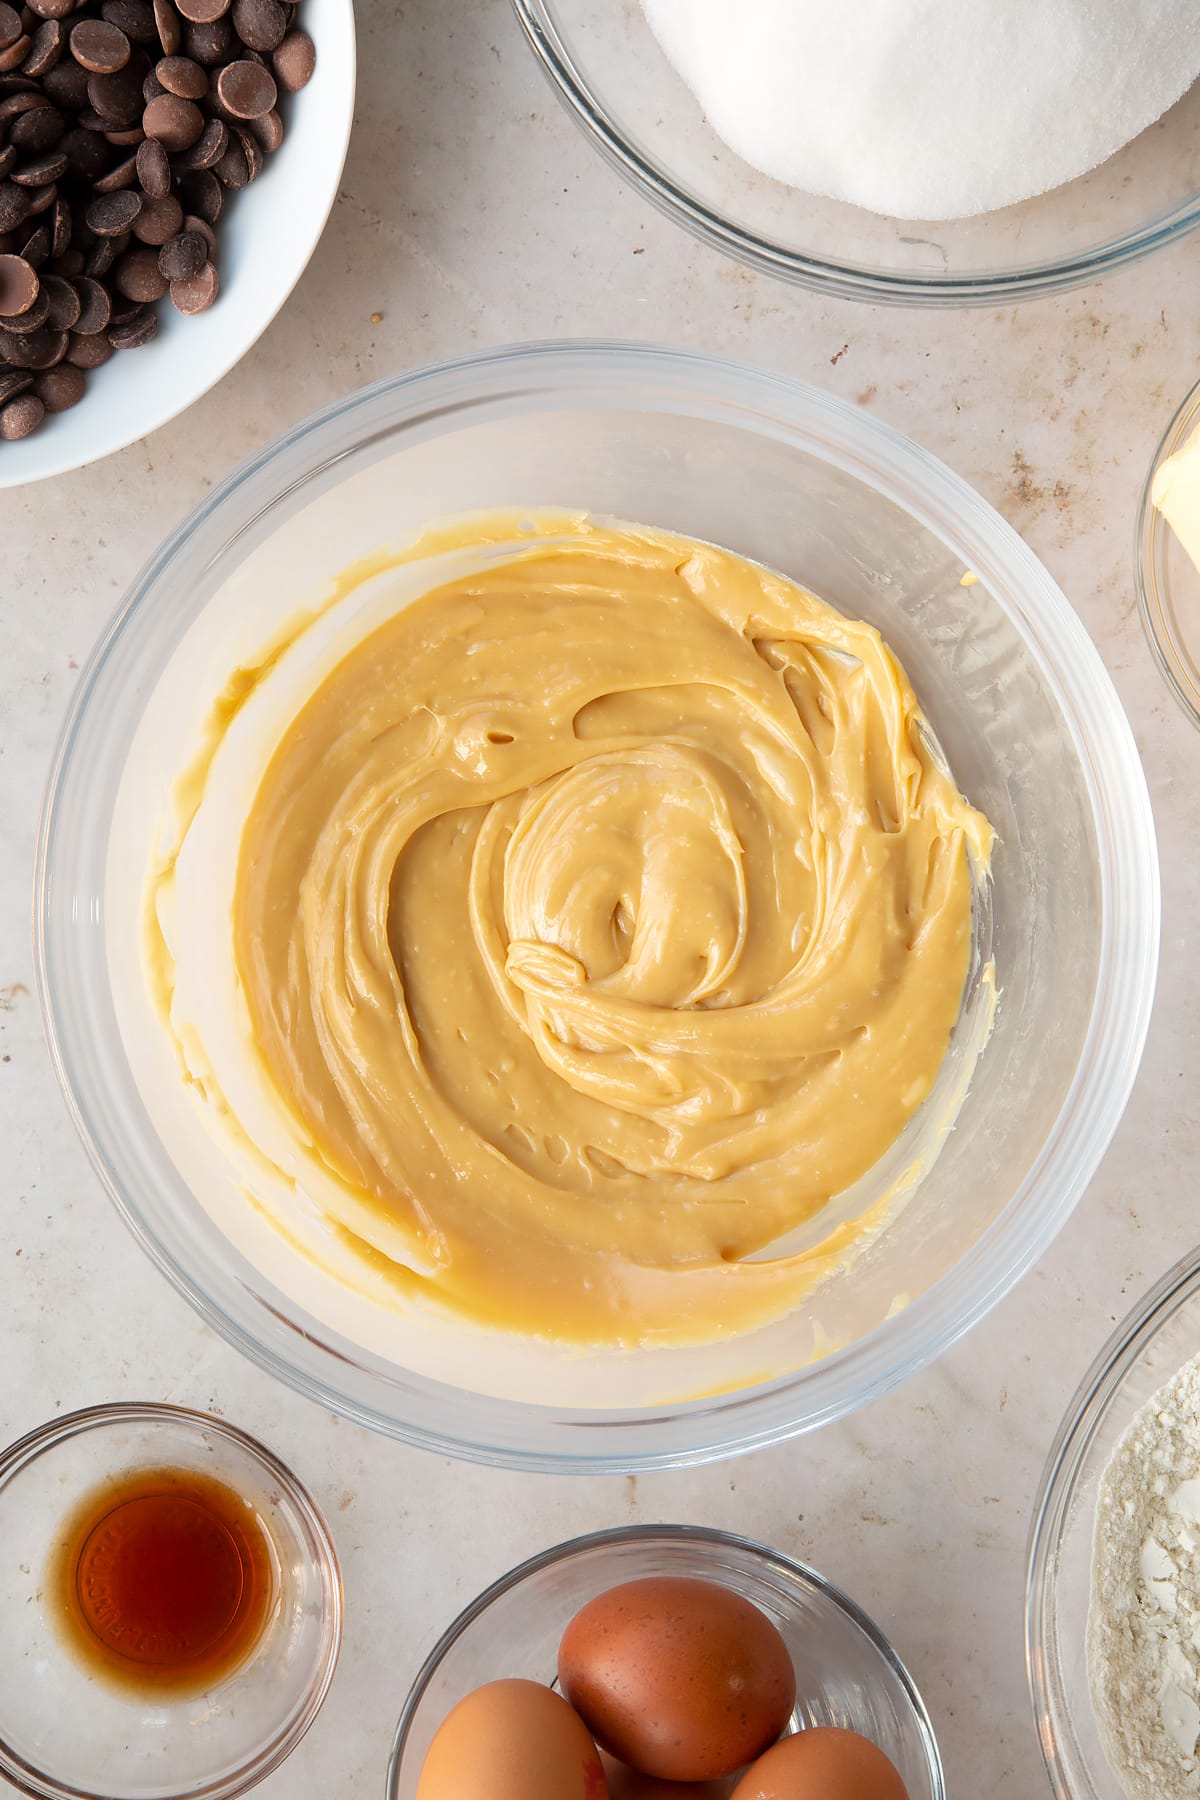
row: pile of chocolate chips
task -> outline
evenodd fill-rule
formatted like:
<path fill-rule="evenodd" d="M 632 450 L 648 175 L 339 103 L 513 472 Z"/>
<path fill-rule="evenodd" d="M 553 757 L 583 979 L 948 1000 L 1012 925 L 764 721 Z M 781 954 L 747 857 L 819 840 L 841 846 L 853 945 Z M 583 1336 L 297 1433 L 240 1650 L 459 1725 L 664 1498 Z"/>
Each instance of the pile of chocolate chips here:
<path fill-rule="evenodd" d="M 64 410 L 83 397 L 87 370 L 151 339 L 159 328 L 155 303 L 167 295 L 183 314 L 204 311 L 218 295 L 216 227 L 228 195 L 253 181 L 284 135 L 277 99 L 306 85 L 316 61 L 312 39 L 296 25 L 293 0 L 35 0 L 20 7 L 0 0 L 0 441 L 26 437 L 49 413 Z"/>

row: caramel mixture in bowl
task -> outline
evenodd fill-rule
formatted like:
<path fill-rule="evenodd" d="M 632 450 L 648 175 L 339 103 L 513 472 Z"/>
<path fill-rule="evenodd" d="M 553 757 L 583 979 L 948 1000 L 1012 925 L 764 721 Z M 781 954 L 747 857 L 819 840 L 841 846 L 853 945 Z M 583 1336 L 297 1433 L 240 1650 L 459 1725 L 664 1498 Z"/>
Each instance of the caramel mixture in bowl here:
<path fill-rule="evenodd" d="M 959 1013 L 971 949 L 975 888 L 986 879 L 992 830 L 958 792 L 901 666 L 873 628 L 849 620 L 790 581 L 728 552 L 664 533 L 576 518 L 500 516 L 446 527 L 391 561 L 396 566 L 478 552 L 472 567 L 434 584 L 341 650 L 280 722 L 240 832 L 231 922 L 234 977 L 261 1084 L 292 1134 L 288 1156 L 271 1149 L 188 1030 L 175 1028 L 191 1077 L 374 1267 L 392 1270 L 398 1289 L 507 1330 L 593 1345 L 701 1341 L 782 1315 L 868 1228 L 863 1216 L 820 1230 L 820 1214 L 877 1163 L 932 1090 Z M 257 703 L 302 647 L 306 627 L 241 683 L 223 725 Z M 167 1008 L 175 1002 L 164 893 L 177 874 L 173 857 L 155 871 L 156 968 Z M 804 1249 L 768 1249 L 815 1220 Z"/>

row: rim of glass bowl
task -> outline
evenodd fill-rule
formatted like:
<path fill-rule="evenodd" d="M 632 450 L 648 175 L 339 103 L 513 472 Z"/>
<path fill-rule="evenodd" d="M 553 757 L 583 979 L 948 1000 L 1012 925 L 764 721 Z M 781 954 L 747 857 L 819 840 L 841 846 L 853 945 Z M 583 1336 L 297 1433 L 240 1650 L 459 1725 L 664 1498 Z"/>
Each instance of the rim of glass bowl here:
<path fill-rule="evenodd" d="M 899 1681 L 907 1697 L 925 1753 L 934 1800 L 945 1800 L 946 1788 L 940 1752 L 925 1702 L 901 1656 L 872 1618 L 846 1593 L 810 1566 L 756 1540 L 715 1528 L 690 1525 L 651 1524 L 615 1527 L 579 1536 L 532 1556 L 488 1586 L 452 1621 L 429 1653 L 413 1681 L 398 1722 L 389 1759 L 386 1790 L 388 1800 L 394 1800 L 407 1740 L 418 1708 L 445 1655 L 478 1618 L 497 1600 L 536 1574 L 582 1554 L 627 1542 L 687 1544 L 746 1552 L 788 1580 L 820 1592 L 862 1631 Z"/>
<path fill-rule="evenodd" d="M 1171 420 L 1153 455 L 1140 500 L 1135 535 L 1135 581 L 1139 613 L 1160 672 L 1194 725 L 1200 728 L 1200 689 L 1189 674 L 1170 623 L 1170 592 L 1167 561 L 1173 531 L 1152 501 L 1152 487 L 1161 465 L 1178 450 L 1200 423 L 1200 381 L 1188 393 Z"/>
<path fill-rule="evenodd" d="M 224 1337 L 278 1378 L 356 1422 L 448 1455 L 509 1467 L 599 1474 L 695 1464 L 772 1443 L 830 1421 L 883 1393 L 941 1353 L 1005 1294 L 1048 1246 L 1086 1187 L 1126 1105 L 1148 1029 L 1159 943 L 1159 877 L 1151 806 L 1132 734 L 1098 653 L 1062 593 L 1030 550 L 983 498 L 933 456 L 851 405 L 784 376 L 696 353 L 647 344 L 560 341 L 481 351 L 385 379 L 311 415 L 238 467 L 174 530 L 137 577 L 81 673 L 53 759 L 39 831 L 35 880 L 35 967 L 49 1051 L 70 1111 L 101 1180 L 134 1235 L 168 1279 Z M 72 1018 L 69 960 L 91 954 L 78 948 L 78 849 L 60 823 L 102 754 L 120 767 L 136 720 L 103 703 L 146 616 L 169 632 L 163 590 L 181 553 L 205 567 L 264 514 L 318 473 L 385 436 L 428 434 L 449 418 L 571 406 L 645 412 L 654 406 L 771 435 L 861 478 L 916 518 L 1003 600 L 1064 714 L 1088 787 L 1099 845 L 1102 925 L 1095 997 L 1077 1067 L 1054 1129 L 1003 1212 L 954 1268 L 903 1310 L 858 1342 L 773 1382 L 699 1401 L 624 1411 L 555 1409 L 499 1400 L 416 1376 L 369 1356 L 293 1306 L 227 1245 L 197 1273 L 198 1244 L 179 1246 L 193 1198 L 178 1175 L 127 1182 L 136 1134 L 127 1115 L 142 1108 L 122 1053 L 115 1054 L 93 1010 Z M 65 924 L 54 901 L 65 880 L 73 912 Z M 106 1104 L 116 1081 L 124 1107 Z M 94 817 L 77 816 L 95 839 Z"/>
<path fill-rule="evenodd" d="M 735 225 L 688 191 L 623 135 L 601 104 L 554 23 L 544 0 L 512 0 L 517 17 L 541 66 L 569 114 L 622 177 L 632 182 L 657 209 L 701 239 L 753 268 L 796 285 L 853 300 L 901 305 L 982 305 L 1024 300 L 1065 291 L 1098 279 L 1188 235 L 1200 224 L 1200 194 L 1102 246 L 1018 270 L 987 270 L 967 276 L 907 275 L 803 253 Z"/>
<path fill-rule="evenodd" d="M 254 1757 L 228 1778 L 179 1791 L 178 1800 L 236 1800 L 279 1767 L 307 1733 L 325 1701 L 339 1660 L 343 1631 L 343 1587 L 336 1548 L 322 1514 L 297 1476 L 261 1442 L 227 1421 L 192 1409 L 165 1403 L 129 1401 L 98 1404 L 43 1423 L 0 1451 L 0 1491 L 41 1455 L 85 1432 L 128 1421 L 169 1423 L 224 1438 L 259 1464 L 285 1493 L 300 1516 L 309 1535 L 327 1599 L 320 1664 L 300 1709 Z M 0 1775 L 33 1800 L 121 1800 L 106 1790 L 65 1786 L 16 1755 L 0 1737 Z"/>
<path fill-rule="evenodd" d="M 1057 1694 L 1060 1686 L 1056 1601 L 1058 1554 L 1067 1515 L 1074 1498 L 1082 1465 L 1094 1439 L 1129 1372 L 1165 1323 L 1200 1292 L 1200 1252 L 1193 1251 L 1171 1267 L 1114 1329 L 1091 1364 L 1067 1408 L 1046 1462 L 1033 1510 L 1027 1560 L 1025 1638 L 1027 1685 L 1043 1759 L 1056 1800 L 1096 1800 L 1089 1780 L 1086 1796 L 1069 1782 L 1057 1739 L 1067 1738 L 1071 1765 L 1087 1767 L 1074 1739 L 1072 1723 Z"/>

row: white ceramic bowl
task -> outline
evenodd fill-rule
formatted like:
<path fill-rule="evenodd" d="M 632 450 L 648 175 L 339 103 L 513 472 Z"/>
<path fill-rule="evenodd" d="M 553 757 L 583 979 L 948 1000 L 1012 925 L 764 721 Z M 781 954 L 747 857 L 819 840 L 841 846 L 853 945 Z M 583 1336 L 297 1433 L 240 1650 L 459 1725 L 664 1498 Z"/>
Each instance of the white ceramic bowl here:
<path fill-rule="evenodd" d="M 76 407 L 48 418 L 28 439 L 0 444 L 0 488 L 17 486 L 76 469 L 127 446 L 178 416 L 225 376 L 261 336 L 289 296 L 314 251 L 337 194 L 351 130 L 356 76 L 353 0 L 304 0 L 300 21 L 316 42 L 317 60 L 313 79 L 299 95 L 284 97 L 285 139 L 256 182 L 232 197 L 218 228 L 219 298 L 207 312 L 189 318 L 178 314 L 168 301 L 159 304 L 160 330 L 150 345 L 118 354 L 88 377 L 88 392 Z"/>

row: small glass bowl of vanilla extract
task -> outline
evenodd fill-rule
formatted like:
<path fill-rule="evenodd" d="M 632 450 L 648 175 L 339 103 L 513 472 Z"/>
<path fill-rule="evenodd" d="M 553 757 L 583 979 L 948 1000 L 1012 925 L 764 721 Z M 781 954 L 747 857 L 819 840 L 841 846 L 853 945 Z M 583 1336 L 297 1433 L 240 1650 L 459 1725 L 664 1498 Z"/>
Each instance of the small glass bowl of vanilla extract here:
<path fill-rule="evenodd" d="M 91 1408 L 48 1423 L 0 1453 L 0 1776 L 41 1800 L 232 1800 L 280 1765 L 313 1722 L 332 1680 L 341 1642 L 342 1594 L 336 1551 L 318 1508 L 288 1469 L 255 1440 L 219 1419 L 167 1405 L 124 1403 Z"/>

